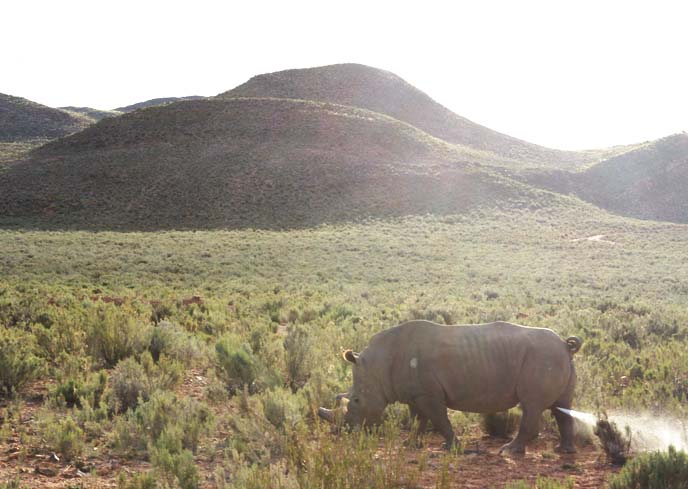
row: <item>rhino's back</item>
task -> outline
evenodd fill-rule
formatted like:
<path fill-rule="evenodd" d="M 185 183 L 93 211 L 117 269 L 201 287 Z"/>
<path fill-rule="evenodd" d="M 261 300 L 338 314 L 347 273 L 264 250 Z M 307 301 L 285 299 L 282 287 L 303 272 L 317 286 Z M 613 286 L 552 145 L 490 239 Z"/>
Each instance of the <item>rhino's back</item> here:
<path fill-rule="evenodd" d="M 532 375 L 531 371 L 540 369 L 562 379 L 561 383 L 567 381 L 569 373 L 567 366 L 570 359 L 565 342 L 551 330 L 527 327 L 503 322 L 474 325 L 445 326 L 425 321 L 413 321 L 398 326 L 371 340 L 369 348 L 381 351 L 391 369 L 389 377 L 402 401 L 421 395 L 431 388 L 442 389 L 447 405 L 454 409 L 479 412 L 502 410 L 517 404 L 517 385 L 524 375 Z"/>

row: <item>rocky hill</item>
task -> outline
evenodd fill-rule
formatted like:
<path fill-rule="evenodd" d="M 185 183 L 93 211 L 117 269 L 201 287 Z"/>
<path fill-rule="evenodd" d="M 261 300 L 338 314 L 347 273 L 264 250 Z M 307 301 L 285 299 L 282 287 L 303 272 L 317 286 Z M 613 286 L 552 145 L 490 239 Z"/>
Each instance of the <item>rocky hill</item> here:
<path fill-rule="evenodd" d="M 481 205 L 537 205 L 553 196 L 493 173 L 478 162 L 484 154 L 439 140 L 408 124 L 371 111 L 326 103 L 281 99 L 216 99 L 181 102 L 105 119 L 79 133 L 48 144 L 34 151 L 30 160 L 13 165 L 10 170 L 0 174 L 0 212 L 6 222 L 38 222 L 47 225 L 118 229 L 155 229 L 229 227 L 290 228 L 353 219 L 432 213 L 457 213 Z"/>
<path fill-rule="evenodd" d="M 124 113 L 133 112 L 133 111 L 149 107 L 164 105 L 175 102 L 189 100 L 198 100 L 203 99 L 206 97 L 198 96 L 187 96 L 185 97 L 173 97 L 157 98 L 137 103 L 130 105 L 117 108 L 112 110 L 112 112 Z"/>
<path fill-rule="evenodd" d="M 363 65 L 353 64 L 340 64 L 315 68 L 289 70 L 255 76 L 245 83 L 218 96 L 222 98 L 245 97 L 274 97 L 322 101 L 363 108 L 389 116 L 412 125 L 440 139 L 495 154 L 503 160 L 510 160 L 509 166 L 543 167 L 563 169 L 584 167 L 626 149 L 616 148 L 608 150 L 575 152 L 550 149 L 502 134 L 457 115 L 435 101 L 426 94 L 392 73 Z"/>
<path fill-rule="evenodd" d="M 106 117 L 90 127 L 82 115 L 83 130 L 36 148 L 26 157 L 29 146 L 0 148 L 0 225 L 28 225 L 95 229 L 284 228 L 303 227 L 341 221 L 423 214 L 459 214 L 478 207 L 539 207 L 551 205 L 574 205 L 581 198 L 613 212 L 642 218 L 688 222 L 688 207 L 683 192 L 688 180 L 686 157 L 688 150 L 685 134 L 631 147 L 581 153 L 551 150 L 506 136 L 455 115 L 394 74 L 359 65 L 338 65 L 306 70 L 295 70 L 263 75 L 217 97 L 182 100 L 157 99 L 136 106 L 155 105 L 114 117 Z M 23 111 L 72 117 L 76 115 L 24 101 L 11 106 L 29 108 Z M 18 134 L 20 124 L 4 124 Z"/>
<path fill-rule="evenodd" d="M 42 105 L 23 98 L 0 94 L 0 142 L 13 142 L 37 139 L 44 139 L 57 138 L 71 134 L 81 130 L 91 124 L 92 120 L 80 114 L 72 113 Z"/>
<path fill-rule="evenodd" d="M 121 115 L 121 112 L 96 109 L 89 107 L 80 107 L 68 106 L 66 107 L 59 107 L 59 109 L 67 112 L 79 114 L 88 118 L 94 123 L 106 117 L 112 117 L 116 116 Z"/>
<path fill-rule="evenodd" d="M 688 223 L 688 194 L 685 189 L 688 188 L 688 134 L 681 133 L 643 144 L 634 150 L 607 160 L 580 172 L 546 171 L 535 171 L 527 173 L 524 181 L 559 193 L 575 195 L 609 211 L 627 216 L 645 219 Z"/>

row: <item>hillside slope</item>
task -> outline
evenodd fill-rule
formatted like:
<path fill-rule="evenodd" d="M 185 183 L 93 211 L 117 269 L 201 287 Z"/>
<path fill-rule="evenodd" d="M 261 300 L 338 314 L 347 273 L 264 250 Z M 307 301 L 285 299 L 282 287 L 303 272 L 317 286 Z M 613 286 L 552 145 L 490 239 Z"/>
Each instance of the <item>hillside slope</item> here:
<path fill-rule="evenodd" d="M 255 76 L 245 83 L 217 96 L 221 98 L 246 97 L 274 97 L 322 101 L 363 108 L 384 114 L 417 127 L 431 135 L 450 142 L 493 153 L 503 159 L 511 160 L 510 166 L 543 166 L 551 168 L 579 168 L 625 150 L 624 148 L 613 148 L 608 150 L 577 152 L 550 149 L 511 137 L 475 123 L 456 114 L 436 102 L 427 95 L 392 73 L 363 65 L 353 64 L 340 64 L 315 68 L 289 70 Z"/>
<path fill-rule="evenodd" d="M 92 120 L 82 115 L 48 107 L 25 99 L 4 94 L 0 94 L 0 142 L 14 142 L 45 138 L 59 138 L 79 131 L 91 124 Z"/>
<path fill-rule="evenodd" d="M 80 107 L 68 106 L 66 107 L 59 107 L 59 109 L 67 112 L 79 114 L 88 118 L 94 123 L 106 117 L 112 117 L 116 116 L 121 115 L 121 112 L 96 109 L 89 107 Z"/>
<path fill-rule="evenodd" d="M 4 222 L 33 222 L 43 225 L 122 229 L 155 229 L 224 227 L 291 228 L 344 220 L 416 214 L 462 212 L 479 205 L 538 205 L 554 196 L 494 174 L 474 162 L 479 152 L 450 145 L 400 121 L 365 110 L 331 104 L 281 99 L 216 99 L 182 102 L 108 118 L 79 133 L 48 144 L 34 151 L 30 160 L 16 164 L 0 175 L 0 214 L 5 216 Z"/>
<path fill-rule="evenodd" d="M 580 172 L 565 172 L 561 171 L 535 172 L 527 174 L 524 180 L 528 183 L 563 194 L 573 194 L 598 206 L 615 213 L 636 218 L 688 223 L 688 139 L 688 133 L 674 135 L 644 144 L 632 151 L 609 159 Z"/>
<path fill-rule="evenodd" d="M 171 97 L 157 98 L 113 109 L 112 112 L 126 113 L 145 108 L 156 106 L 164 105 L 176 102 L 188 100 L 200 100 L 206 98 L 201 96 L 188 96 L 184 97 Z"/>
<path fill-rule="evenodd" d="M 578 176 L 577 194 L 584 198 L 604 208 L 620 214 L 645 219 L 662 220 L 688 223 L 688 143 L 688 134 L 682 133 L 657 140 L 633 151 L 608 160 L 592 167 Z"/>

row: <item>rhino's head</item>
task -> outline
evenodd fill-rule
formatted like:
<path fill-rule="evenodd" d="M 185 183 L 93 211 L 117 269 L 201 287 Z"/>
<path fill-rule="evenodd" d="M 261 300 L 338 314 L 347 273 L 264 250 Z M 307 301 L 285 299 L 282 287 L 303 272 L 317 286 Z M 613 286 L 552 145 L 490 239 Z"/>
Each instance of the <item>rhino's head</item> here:
<path fill-rule="evenodd" d="M 350 350 L 343 353 L 344 359 L 353 364 L 353 385 L 348 393 L 338 395 L 337 400 L 348 400 L 341 408 L 335 410 L 319 409 L 319 416 L 334 423 L 338 416 L 343 416 L 344 423 L 353 427 L 364 425 L 371 426 L 379 423 L 387 403 L 385 399 L 382 387 L 375 372 L 366 363 L 365 358 L 354 352 Z"/>

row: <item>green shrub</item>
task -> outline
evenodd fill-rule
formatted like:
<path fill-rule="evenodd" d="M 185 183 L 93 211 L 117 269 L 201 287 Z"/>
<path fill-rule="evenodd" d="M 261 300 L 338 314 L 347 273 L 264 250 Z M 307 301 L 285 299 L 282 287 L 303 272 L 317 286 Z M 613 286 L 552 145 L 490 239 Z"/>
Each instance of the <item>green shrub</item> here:
<path fill-rule="evenodd" d="M 133 474 L 130 478 L 125 471 L 121 471 L 118 476 L 117 483 L 117 489 L 157 489 L 158 486 L 155 478 L 151 472 L 146 472 Z"/>
<path fill-rule="evenodd" d="M 678 451 L 671 445 L 667 451 L 658 451 L 641 455 L 628 462 L 618 474 L 612 477 L 609 483 L 609 489 L 665 489 L 684 488 L 688 487 L 688 455 L 683 451 Z"/>
<path fill-rule="evenodd" d="M 63 400 L 68 408 L 76 406 L 80 408 L 81 404 L 79 397 L 79 392 L 82 388 L 81 384 L 77 381 L 73 379 L 69 379 L 64 383 L 57 386 L 55 394 L 57 398 Z"/>
<path fill-rule="evenodd" d="M 227 402 L 229 398 L 228 386 L 215 375 L 211 375 L 207 380 L 207 384 L 204 390 L 204 397 L 212 404 L 223 404 Z"/>
<path fill-rule="evenodd" d="M 121 413 L 136 407 L 140 400 L 145 401 L 150 397 L 152 387 L 148 376 L 143 366 L 132 358 L 127 358 L 117 364 L 110 376 L 111 404 L 115 412 Z"/>
<path fill-rule="evenodd" d="M 0 397 L 12 397 L 27 384 L 39 376 L 44 366 L 44 361 L 35 355 L 33 339 L 31 335 L 13 328 L 0 328 Z"/>
<path fill-rule="evenodd" d="M 523 480 L 510 482 L 505 485 L 505 489 L 574 489 L 574 480 L 570 479 L 563 481 L 547 477 L 537 476 L 534 486 L 531 482 Z"/>
<path fill-rule="evenodd" d="M 516 430 L 520 422 L 521 416 L 520 412 L 516 409 L 512 409 L 504 412 L 485 414 L 482 417 L 482 428 L 488 435 L 503 438 L 510 438 Z"/>
<path fill-rule="evenodd" d="M 162 390 L 167 390 L 172 389 L 178 385 L 183 379 L 185 369 L 183 364 L 164 355 L 161 356 L 156 364 L 153 360 L 150 352 L 144 352 L 141 356 L 140 362 L 143 367 L 151 387 L 151 391 L 155 389 Z"/>
<path fill-rule="evenodd" d="M 125 416 L 117 419 L 115 429 L 115 446 L 123 452 L 136 452 L 157 441 L 165 430 L 179 429 L 181 447 L 194 452 L 198 449 L 200 438 L 209 433 L 214 423 L 214 417 L 206 404 L 191 398 L 178 399 L 173 393 L 164 391 L 156 391 L 151 395 L 150 399 L 137 407 L 135 411 L 129 411 Z"/>
<path fill-rule="evenodd" d="M 157 440 L 164 430 L 177 425 L 182 433 L 181 441 L 184 448 L 196 451 L 201 436 L 208 433 L 213 421 L 213 417 L 209 408 L 203 403 L 192 398 L 185 398 L 179 399 L 172 393 L 158 390 L 149 401 L 138 408 L 136 413 L 139 424 L 144 427 L 152 440 Z"/>
<path fill-rule="evenodd" d="M 244 386 L 251 388 L 257 379 L 258 373 L 258 364 L 249 345 L 245 343 L 241 343 L 236 335 L 225 335 L 216 342 L 216 356 L 220 369 L 222 375 L 230 390 L 234 391 L 240 389 Z"/>
<path fill-rule="evenodd" d="M 141 352 L 149 345 L 152 326 L 148 323 L 134 316 L 132 311 L 110 304 L 103 304 L 89 311 L 87 318 L 87 336 L 86 340 L 92 355 L 96 360 L 101 361 L 108 367 L 114 367 L 119 361 Z"/>
<path fill-rule="evenodd" d="M 167 321 L 161 321 L 152 330 L 149 349 L 153 359 L 157 364 L 163 354 L 168 357 L 182 362 L 187 365 L 191 365 L 198 362 L 203 359 L 204 351 L 203 346 L 198 339 L 183 329 L 182 327 Z"/>
<path fill-rule="evenodd" d="M 285 358 L 288 382 L 293 392 L 302 387 L 307 382 L 311 369 L 311 339 L 306 329 L 303 326 L 291 325 L 284 341 Z"/>
<path fill-rule="evenodd" d="M 91 410 L 99 410 L 108 384 L 108 376 L 106 370 L 102 370 L 77 378 L 70 377 L 65 380 L 58 383 L 52 395 L 58 406 L 65 406 L 69 408 L 75 408 L 82 409 L 87 408 Z"/>
<path fill-rule="evenodd" d="M 110 404 L 115 412 L 121 413 L 134 408 L 139 404 L 139 400 L 147 401 L 155 390 L 166 390 L 174 387 L 182 380 L 184 368 L 180 363 L 169 359 L 163 355 L 156 366 L 149 352 L 144 352 L 141 356 L 141 361 L 137 362 L 134 358 L 128 358 L 120 362 L 111 373 L 110 380 L 111 397 Z"/>
<path fill-rule="evenodd" d="M 291 426 L 304 417 L 307 412 L 308 408 L 304 400 L 301 396 L 293 394 L 287 389 L 283 388 L 275 388 L 265 391 L 261 396 L 261 400 L 263 407 L 264 416 L 275 428 L 282 429 L 286 426 Z"/>
<path fill-rule="evenodd" d="M 79 312 L 81 311 L 69 310 L 60 308 L 51 311 L 52 320 L 49 327 L 43 324 L 35 323 L 31 329 L 35 337 L 42 354 L 45 358 L 55 362 L 57 365 L 61 365 L 61 360 L 60 356 L 67 354 L 80 358 L 85 350 L 85 339 L 86 335 L 83 322 L 83 317 Z"/>
<path fill-rule="evenodd" d="M 200 482 L 199 474 L 194 462 L 192 453 L 188 450 L 182 448 L 182 435 L 179 427 L 173 427 L 163 431 L 160 436 L 149 448 L 150 458 L 156 474 L 158 474 L 159 478 L 166 483 L 166 487 L 178 487 L 181 489 L 198 489 Z"/>
<path fill-rule="evenodd" d="M 68 416 L 59 420 L 52 419 L 48 421 L 43 434 L 46 441 L 52 450 L 62 455 L 65 460 L 72 460 L 78 457 L 82 454 L 84 447 L 84 434 L 82 430 L 71 416 Z"/>
<path fill-rule="evenodd" d="M 20 479 L 16 478 L 18 479 L 11 480 L 7 482 L 0 482 L 0 489 L 21 489 L 28 488 L 28 486 L 22 485 Z"/>

